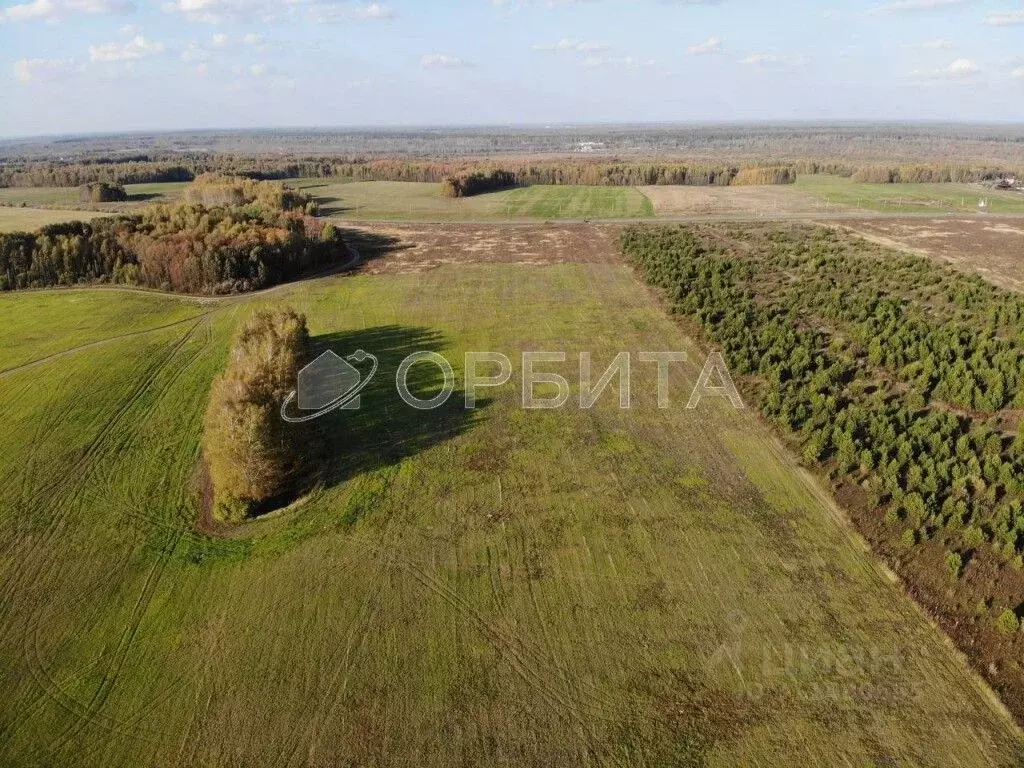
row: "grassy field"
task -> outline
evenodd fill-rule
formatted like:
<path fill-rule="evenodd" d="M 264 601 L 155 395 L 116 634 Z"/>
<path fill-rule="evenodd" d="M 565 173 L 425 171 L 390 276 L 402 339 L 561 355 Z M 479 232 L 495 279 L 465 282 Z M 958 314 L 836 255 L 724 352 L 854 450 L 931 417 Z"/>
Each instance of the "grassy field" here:
<path fill-rule="evenodd" d="M 0 202 L 15 205 L 23 204 L 29 207 L 73 208 L 79 205 L 78 191 L 76 187 L 12 187 L 8 188 L 0 188 Z M 187 182 L 136 184 L 124 185 L 129 197 L 129 202 L 166 202 L 176 199 L 187 184 Z M 112 209 L 119 204 L 111 204 Z"/>
<path fill-rule="evenodd" d="M 87 211 L 64 210 L 29 208 L 13 208 L 0 206 L 0 233 L 22 231 L 33 231 L 43 226 L 51 224 L 80 220 L 87 220 L 104 214 Z"/>
<path fill-rule="evenodd" d="M 4 343 L 0 350 L 0 373 L 70 350 L 182 322 L 208 311 L 201 304 L 153 293 L 118 291 L 113 294 L 103 289 L 44 291 L 20 294 L 8 293 L 0 294 L 0 314 L 4 319 Z"/>
<path fill-rule="evenodd" d="M 653 208 L 649 200 L 636 189 L 623 187 L 533 186 L 457 199 L 442 197 L 439 184 L 404 182 L 368 182 L 338 183 L 321 179 L 306 179 L 287 182 L 305 190 L 320 201 L 325 213 L 346 218 L 370 220 L 393 219 L 478 220 L 530 218 L 537 219 L 565 219 L 624 217 L 632 218 L 653 216 Z"/>
<path fill-rule="evenodd" d="M 0 765 L 712 765 L 1019 765 L 1020 735 L 952 651 L 853 538 L 828 499 L 750 414 L 711 400 L 692 412 L 682 407 L 699 372 L 699 353 L 624 266 L 613 264 L 467 264 L 412 274 L 336 277 L 290 286 L 268 295 L 207 305 L 212 311 L 171 327 L 157 327 L 196 311 L 193 303 L 111 292 L 14 295 L 0 301 L 0 321 L 25 349 L 34 312 L 65 348 L 130 325 L 157 329 L 94 346 L 0 378 L 0 665 Z M 326 423 L 338 450 L 323 487 L 302 505 L 218 538 L 198 532 L 194 476 L 208 386 L 225 361 L 231 331 L 249 310 L 273 302 L 306 311 L 317 345 L 345 353 L 360 347 L 381 356 L 381 372 L 364 394 L 362 411 L 333 414 Z M 633 409 L 623 412 L 609 391 L 592 410 L 523 411 L 516 376 L 472 413 L 456 402 L 435 412 L 413 412 L 393 392 L 393 372 L 406 353 L 424 348 L 443 352 L 457 369 L 466 350 L 504 350 L 520 373 L 520 350 L 592 351 L 599 369 L 620 350 L 686 350 L 692 362 L 672 369 L 670 410 L 657 409 L 653 365 L 636 366 Z M 141 299 L 156 303 L 148 318 L 136 320 Z M 577 363 L 547 367 L 575 379 Z"/>
<path fill-rule="evenodd" d="M 989 203 L 989 213 L 1024 214 L 1024 193 L 996 190 L 973 184 L 875 184 L 855 183 L 850 178 L 822 175 L 800 175 L 794 188 L 836 208 L 857 208 L 889 213 L 912 213 L 977 212 L 979 200 L 986 199 Z"/>

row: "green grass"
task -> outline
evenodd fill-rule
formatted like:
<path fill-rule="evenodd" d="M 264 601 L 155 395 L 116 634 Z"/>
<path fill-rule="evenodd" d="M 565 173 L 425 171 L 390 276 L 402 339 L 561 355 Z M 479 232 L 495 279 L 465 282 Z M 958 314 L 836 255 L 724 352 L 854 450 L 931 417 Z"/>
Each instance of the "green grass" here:
<path fill-rule="evenodd" d="M 1024 214 L 1024 193 L 1003 191 L 972 184 L 876 184 L 855 183 L 850 178 L 822 175 L 800 175 L 794 188 L 833 206 L 859 208 L 888 213 L 927 213 L 977 212 L 979 200 L 988 199 L 990 213 Z"/>
<path fill-rule="evenodd" d="M 30 232 L 50 224 L 62 223 L 81 220 L 88 220 L 104 214 L 88 211 L 63 210 L 30 208 L 15 208 L 0 206 L 0 233 L 26 231 Z"/>
<path fill-rule="evenodd" d="M 0 293 L 0 314 L 4 319 L 4 342 L 0 349 L 0 372 L 95 342 L 136 333 L 180 322 L 206 311 L 200 304 L 152 293 L 121 291 L 112 294 L 103 288 L 60 292 Z"/>
<path fill-rule="evenodd" d="M 638 218 L 653 216 L 652 203 L 636 189 L 621 187 L 547 186 L 540 185 L 454 199 L 443 197 L 439 184 L 407 182 L 337 182 L 321 179 L 305 179 L 286 182 L 305 190 L 319 200 L 326 214 L 355 219 L 374 220 L 388 219 L 429 220 L 554 219 L 606 218 L 615 217 Z"/>
<path fill-rule="evenodd" d="M 0 686 L 0 764 L 9 765 L 756 765 L 1015 765 L 1021 736 L 974 683 L 953 651 L 849 535 L 809 479 L 795 470 L 754 416 L 713 401 L 693 412 L 682 407 L 699 370 L 699 354 L 624 266 L 588 264 L 525 268 L 511 264 L 446 267 L 415 275 L 347 276 L 287 287 L 269 295 L 208 305 L 216 310 L 191 322 L 94 346 L 0 379 Z M 362 411 L 335 414 L 323 423 L 337 445 L 325 486 L 300 506 L 217 539 L 197 532 L 194 476 L 209 382 L 224 365 L 233 328 L 252 307 L 287 303 L 308 314 L 315 341 L 343 353 L 362 347 L 381 356 L 381 373 L 364 395 Z M 392 377 L 401 357 L 419 348 L 442 351 L 457 367 L 465 350 L 500 350 L 514 358 L 524 349 L 591 350 L 599 367 L 620 350 L 686 350 L 694 362 L 672 369 L 670 410 L 657 409 L 652 365 L 636 365 L 633 410 L 621 411 L 610 392 L 591 410 L 523 411 L 516 376 L 475 413 L 455 402 L 438 412 L 412 412 L 395 399 Z M 8 342 L 30 348 L 36 317 L 63 346 L 121 328 L 143 299 L 160 305 L 143 325 L 177 315 L 166 299 L 114 291 L 4 296 L 0 317 Z M 575 379 L 577 364 L 548 367 Z"/>

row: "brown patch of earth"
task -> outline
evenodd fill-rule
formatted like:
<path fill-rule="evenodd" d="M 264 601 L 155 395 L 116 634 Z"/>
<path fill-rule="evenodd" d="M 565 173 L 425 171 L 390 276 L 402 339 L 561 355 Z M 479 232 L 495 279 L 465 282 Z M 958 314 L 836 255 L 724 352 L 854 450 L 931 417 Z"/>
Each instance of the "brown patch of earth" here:
<path fill-rule="evenodd" d="M 498 263 L 536 265 L 571 263 L 619 263 L 621 259 L 618 241 L 623 226 L 611 224 L 441 224 L 383 223 L 379 224 L 359 224 L 358 229 L 370 237 L 392 243 L 378 256 L 369 258 L 358 270 L 365 274 L 399 274 L 416 273 L 450 264 Z"/>
<path fill-rule="evenodd" d="M 838 222 L 834 223 L 882 245 L 941 259 L 964 271 L 973 272 L 996 285 L 1013 291 L 1024 292 L 1024 219 L 1000 219 L 979 216 L 974 218 L 906 219 L 872 219 L 853 222 Z"/>

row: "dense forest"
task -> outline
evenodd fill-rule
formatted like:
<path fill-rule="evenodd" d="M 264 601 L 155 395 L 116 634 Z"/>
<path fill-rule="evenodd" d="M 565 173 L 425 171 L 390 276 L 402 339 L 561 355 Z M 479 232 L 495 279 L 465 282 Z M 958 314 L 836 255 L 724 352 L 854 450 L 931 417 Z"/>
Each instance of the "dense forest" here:
<path fill-rule="evenodd" d="M 664 290 L 675 312 L 697 321 L 705 338 L 721 349 L 732 372 L 759 403 L 762 413 L 796 441 L 805 461 L 829 474 L 837 490 L 861 510 L 862 530 L 896 560 L 915 589 L 928 598 L 964 643 L 998 647 L 1000 660 L 1013 651 L 1024 586 L 1024 433 L 1018 421 L 1024 408 L 1024 298 L 915 256 L 889 251 L 824 227 L 706 227 L 686 228 L 631 228 L 623 235 L 623 250 L 651 283 Z M 1024 691 L 1020 668 L 1001 681 Z M 1014 577 L 992 576 L 1002 569 Z"/>
<path fill-rule="evenodd" d="M 224 177 L 202 177 L 186 194 L 186 202 L 172 206 L 150 206 L 136 215 L 98 218 L 91 221 L 50 225 L 34 233 L 0 234 L 0 290 L 105 282 L 134 285 L 192 293 L 226 293 L 254 290 L 297 278 L 305 271 L 345 259 L 347 251 L 334 226 L 308 214 L 316 209 L 308 198 L 279 184 Z"/>

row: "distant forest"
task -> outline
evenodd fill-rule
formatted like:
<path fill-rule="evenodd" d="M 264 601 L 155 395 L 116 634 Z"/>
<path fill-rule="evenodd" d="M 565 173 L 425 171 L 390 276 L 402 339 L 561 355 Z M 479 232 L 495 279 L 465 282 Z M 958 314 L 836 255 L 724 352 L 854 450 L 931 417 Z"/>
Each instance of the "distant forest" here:
<path fill-rule="evenodd" d="M 1024 128 L 1019 126 L 935 125 L 806 125 L 594 126 L 518 129 L 469 128 L 457 129 L 232 131 L 0 140 L 0 187 L 73 186 L 95 183 L 122 184 L 190 181 L 203 173 L 216 172 L 267 180 L 302 177 L 441 182 L 445 179 L 504 171 L 514 175 L 514 184 L 587 184 L 612 186 L 654 184 L 727 185 L 758 177 L 767 167 L 784 171 L 767 181 L 787 184 L 795 174 L 829 173 L 871 182 L 974 182 L 994 180 L 1006 174 L 1024 175 Z"/>

